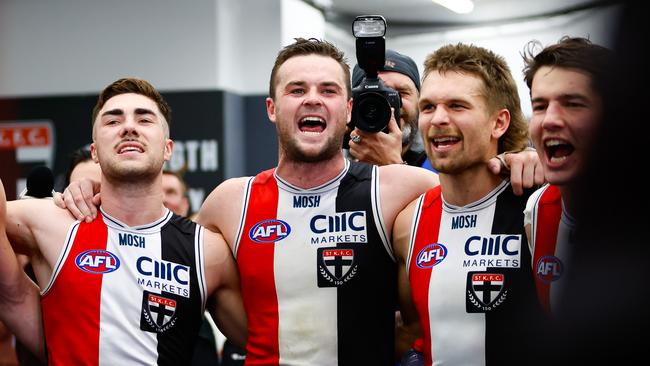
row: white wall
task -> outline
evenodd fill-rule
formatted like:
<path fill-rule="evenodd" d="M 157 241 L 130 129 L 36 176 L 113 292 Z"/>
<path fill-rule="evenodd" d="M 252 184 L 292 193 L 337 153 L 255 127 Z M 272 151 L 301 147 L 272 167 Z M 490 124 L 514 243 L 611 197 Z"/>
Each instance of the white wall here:
<path fill-rule="evenodd" d="M 324 17 L 320 11 L 300 0 L 282 0 L 282 13 L 281 17 L 282 31 L 282 47 L 293 43 L 295 38 L 312 38 L 323 39 L 325 34 L 325 21 Z"/>
<path fill-rule="evenodd" d="M 269 73 L 282 42 L 283 29 L 289 29 L 294 34 L 299 34 L 299 27 L 282 25 L 283 14 L 292 14 L 291 8 L 300 8 L 302 16 L 312 10 L 309 23 L 311 32 L 324 25 L 322 15 L 297 0 L 195 0 L 189 1 L 167 0 L 55 0 L 1 0 L 0 8 L 0 97 L 90 93 L 96 93 L 109 83 L 122 76 L 137 76 L 148 80 L 161 90 L 182 90 L 221 89 L 243 94 L 267 93 Z M 294 17 L 284 16 L 291 22 Z"/>
<path fill-rule="evenodd" d="M 218 6 L 217 22 L 218 30 L 218 61 L 215 65 L 219 76 L 218 83 L 214 87 L 231 91 L 241 94 L 264 94 L 268 93 L 269 74 L 281 45 L 282 36 L 281 31 L 281 0 L 211 0 L 217 2 Z"/>
<path fill-rule="evenodd" d="M 529 100 L 529 91 L 523 80 L 522 70 L 523 64 L 521 53 L 528 41 L 537 39 L 544 45 L 556 43 L 563 35 L 587 37 L 596 43 L 606 46 L 611 46 L 614 26 L 613 22 L 617 17 L 619 8 L 614 6 L 589 10 L 576 13 L 539 20 L 525 22 L 447 31 L 411 36 L 396 37 L 388 39 L 387 46 L 412 57 L 422 73 L 422 65 L 427 55 L 445 44 L 454 44 L 459 42 L 475 44 L 490 49 L 506 59 L 517 82 L 523 111 L 528 116 L 532 115 Z"/>
<path fill-rule="evenodd" d="M 215 12 L 216 0 L 194 0 L 190 3 L 172 0 L 105 1 L 83 0 L 1 0 L 0 8 L 0 96 L 45 95 L 79 93 L 96 93 L 109 83 L 122 76 L 135 76 L 145 78 L 161 89 L 196 89 L 213 88 L 218 84 L 215 60 L 217 50 Z"/>
<path fill-rule="evenodd" d="M 345 51 L 351 67 L 356 63 L 354 40 L 349 28 L 341 29 L 325 23 L 322 14 L 299 0 L 193 0 L 189 2 L 174 0 L 54 0 L 0 0 L 0 97 L 89 93 L 96 93 L 109 83 L 122 76 L 137 76 L 149 80 L 161 90 L 182 90 L 221 89 L 241 94 L 267 94 L 269 74 L 278 50 L 296 36 L 326 38 Z M 562 35 L 589 36 L 593 41 L 607 45 L 611 31 L 609 24 L 616 14 L 614 8 L 608 7 L 537 21 L 391 38 L 388 30 L 387 46 L 412 56 L 420 68 L 427 54 L 446 43 L 471 42 L 491 49 L 505 57 L 519 82 L 522 101 L 527 101 L 527 90 L 521 78 L 522 61 L 519 54 L 526 42 L 536 37 L 545 44 L 557 41 Z M 528 103 L 523 102 L 525 111 L 529 113 Z"/>

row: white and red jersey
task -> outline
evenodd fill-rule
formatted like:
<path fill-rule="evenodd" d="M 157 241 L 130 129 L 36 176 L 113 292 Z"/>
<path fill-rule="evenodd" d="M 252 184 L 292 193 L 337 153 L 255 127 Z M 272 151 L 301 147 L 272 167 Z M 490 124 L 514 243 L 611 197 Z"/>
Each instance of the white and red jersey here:
<path fill-rule="evenodd" d="M 407 269 L 413 300 L 418 311 L 424 335 L 424 351 L 426 364 L 481 365 L 526 364 L 526 342 L 535 336 L 535 318 L 541 313 L 535 294 L 531 270 L 528 265 L 530 258 L 523 228 L 523 213 L 526 197 L 514 196 L 509 182 L 504 181 L 490 193 L 478 201 L 463 207 L 453 206 L 443 201 L 440 186 L 430 190 L 417 200 L 411 231 L 410 248 L 407 259 Z"/>
<path fill-rule="evenodd" d="M 50 282 L 43 291 L 42 301 L 43 319 L 49 365 L 176 365 L 189 363 L 202 318 L 205 302 L 205 286 L 203 250 L 203 229 L 198 225 L 167 210 L 164 217 L 151 224 L 134 227 L 127 226 L 103 212 L 91 223 L 75 222 L 69 229 L 66 241 L 56 262 Z"/>
<path fill-rule="evenodd" d="M 386 365 L 394 363 L 394 313 L 396 305 L 396 264 L 382 224 L 377 167 L 362 163 L 351 163 L 346 160 L 345 168 L 335 179 L 313 189 L 300 189 L 284 181 L 272 169 L 249 179 L 240 228 L 234 251 L 240 273 L 242 293 L 248 321 L 248 335 L 246 347 L 246 365 Z"/>
<path fill-rule="evenodd" d="M 559 187 L 551 185 L 546 185 L 533 193 L 528 201 L 525 213 L 526 218 L 524 223 L 531 226 L 531 239 L 529 244 L 532 255 L 532 264 L 538 296 L 543 307 L 550 315 L 556 307 L 565 282 L 567 269 L 566 264 L 570 262 L 573 245 L 573 233 L 575 229 L 575 220 L 565 211 Z"/>

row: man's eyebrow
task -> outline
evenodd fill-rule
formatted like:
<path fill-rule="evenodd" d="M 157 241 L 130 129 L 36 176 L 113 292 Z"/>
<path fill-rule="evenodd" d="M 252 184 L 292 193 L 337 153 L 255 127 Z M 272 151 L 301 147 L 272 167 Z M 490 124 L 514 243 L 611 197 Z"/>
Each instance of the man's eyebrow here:
<path fill-rule="evenodd" d="M 578 93 L 564 93 L 555 98 L 562 101 L 572 100 L 576 100 L 587 101 L 590 99 L 588 97 L 582 94 Z M 549 100 L 549 98 L 545 97 L 537 97 L 531 99 L 531 103 L 544 102 Z"/>
<path fill-rule="evenodd" d="M 302 86 L 306 85 L 307 84 L 303 81 L 292 81 L 288 83 L 287 83 L 286 87 Z"/>
<path fill-rule="evenodd" d="M 102 117 L 107 115 L 116 116 L 124 115 L 124 111 L 121 109 L 118 108 L 114 109 L 106 111 L 101 115 Z"/>
<path fill-rule="evenodd" d="M 135 110 L 135 114 L 137 115 L 141 115 L 148 114 L 155 115 L 155 114 L 152 110 L 145 108 L 136 108 Z"/>
<path fill-rule="evenodd" d="M 104 116 L 122 116 L 125 114 L 124 110 L 123 110 L 119 108 L 115 108 L 115 109 L 108 110 L 101 114 L 102 118 Z M 154 115 L 155 117 L 155 112 L 150 109 L 146 108 L 136 108 L 133 112 L 137 115 Z"/>
<path fill-rule="evenodd" d="M 342 89 L 342 87 L 337 83 L 333 81 L 327 81 L 323 82 L 319 85 L 326 87 L 334 87 L 338 89 Z"/>

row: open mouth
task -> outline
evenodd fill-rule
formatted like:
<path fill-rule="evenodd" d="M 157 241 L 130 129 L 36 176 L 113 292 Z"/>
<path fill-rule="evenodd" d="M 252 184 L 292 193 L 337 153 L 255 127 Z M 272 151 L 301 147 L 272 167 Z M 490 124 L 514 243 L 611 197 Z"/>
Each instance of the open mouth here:
<path fill-rule="evenodd" d="M 143 153 L 144 149 L 139 145 L 133 144 L 123 144 L 118 150 L 118 154 L 131 153 L 129 152 Z"/>
<path fill-rule="evenodd" d="M 575 149 L 573 145 L 563 140 L 557 139 L 550 139 L 545 141 L 544 145 L 545 151 L 549 161 L 554 162 L 560 162 L 565 160 L 568 156 L 572 154 Z"/>
<path fill-rule="evenodd" d="M 446 136 L 444 137 L 438 137 L 434 138 L 431 140 L 433 144 L 436 148 L 444 148 L 455 144 L 459 142 L 460 138 L 456 137 Z"/>
<path fill-rule="evenodd" d="M 310 117 L 305 117 L 300 120 L 298 125 L 301 132 L 306 133 L 312 133 L 319 134 L 323 132 L 326 127 L 326 123 L 324 119 L 319 117 L 309 116 Z"/>

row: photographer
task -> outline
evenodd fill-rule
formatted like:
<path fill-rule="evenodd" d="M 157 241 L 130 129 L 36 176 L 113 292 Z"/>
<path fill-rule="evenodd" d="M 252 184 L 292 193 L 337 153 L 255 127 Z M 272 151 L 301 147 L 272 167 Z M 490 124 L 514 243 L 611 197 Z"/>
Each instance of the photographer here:
<path fill-rule="evenodd" d="M 385 55 L 385 62 L 383 68 L 377 73 L 386 86 L 399 92 L 401 103 L 399 126 L 388 123 L 388 133 L 371 133 L 355 128 L 351 136 L 349 153 L 358 160 L 378 165 L 384 165 L 398 163 L 406 163 L 412 166 L 422 166 L 426 160 L 426 155 L 421 146 L 415 149 L 414 143 L 417 139 L 417 131 L 418 115 L 417 104 L 420 86 L 419 73 L 415 62 L 407 56 L 387 48 Z M 365 71 L 355 64 L 352 77 L 352 87 L 357 88 L 366 76 Z"/>
<path fill-rule="evenodd" d="M 418 134 L 418 101 L 420 89 L 420 77 L 418 69 L 414 61 L 410 57 L 386 48 L 385 55 L 385 62 L 378 72 L 379 77 L 386 87 L 394 89 L 399 93 L 401 103 L 399 125 L 389 122 L 386 133 L 367 132 L 355 126 L 354 122 L 349 124 L 350 135 L 349 146 L 350 157 L 357 160 L 381 166 L 391 164 L 405 164 L 429 169 L 435 171 L 427 159 Z M 494 174 L 506 173 L 510 169 L 510 178 L 516 193 L 521 194 L 524 187 L 529 188 L 543 183 L 543 172 L 537 154 L 533 151 L 522 151 L 514 153 L 504 153 L 497 157 L 490 159 L 488 166 Z M 352 87 L 357 88 L 367 76 L 364 70 L 357 64 L 354 68 L 352 78 Z"/>

